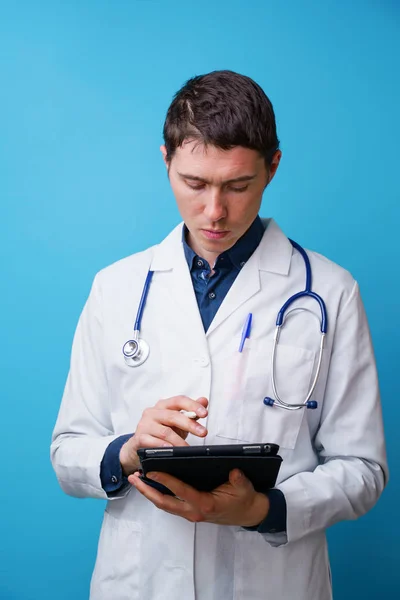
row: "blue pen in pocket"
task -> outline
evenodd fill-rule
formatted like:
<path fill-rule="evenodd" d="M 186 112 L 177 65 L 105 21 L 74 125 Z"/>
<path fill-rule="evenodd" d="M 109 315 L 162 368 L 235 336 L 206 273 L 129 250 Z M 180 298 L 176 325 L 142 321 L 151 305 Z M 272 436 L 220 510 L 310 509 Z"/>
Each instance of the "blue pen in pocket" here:
<path fill-rule="evenodd" d="M 252 322 L 252 313 L 249 313 L 245 322 L 242 332 L 241 341 L 240 340 L 239 350 L 240 354 L 243 350 L 243 349 L 246 339 L 250 337 L 251 328 Z"/>

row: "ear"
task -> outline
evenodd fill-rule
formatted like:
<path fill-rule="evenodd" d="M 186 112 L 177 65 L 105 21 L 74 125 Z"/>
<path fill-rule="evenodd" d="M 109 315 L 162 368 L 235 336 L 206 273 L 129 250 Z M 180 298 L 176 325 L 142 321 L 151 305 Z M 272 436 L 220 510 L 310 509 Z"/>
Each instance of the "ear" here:
<path fill-rule="evenodd" d="M 269 170 L 268 183 L 270 183 L 275 175 L 275 174 L 277 170 L 282 156 L 282 152 L 278 149 L 273 156 Z"/>
<path fill-rule="evenodd" d="M 166 145 L 161 145 L 160 148 L 160 150 L 162 154 L 164 162 L 168 170 L 169 166 L 169 162 L 167 159 L 167 150 L 165 146 Z"/>

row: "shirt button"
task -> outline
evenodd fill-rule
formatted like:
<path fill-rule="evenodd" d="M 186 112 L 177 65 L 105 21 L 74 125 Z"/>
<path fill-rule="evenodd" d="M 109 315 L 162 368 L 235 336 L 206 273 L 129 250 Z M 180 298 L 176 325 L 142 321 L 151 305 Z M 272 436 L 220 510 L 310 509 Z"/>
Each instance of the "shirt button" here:
<path fill-rule="evenodd" d="M 210 292 L 208 295 L 208 296 L 210 299 L 214 299 L 216 296 L 217 295 L 213 292 Z"/>
<path fill-rule="evenodd" d="M 197 266 L 200 267 L 202 267 L 204 264 L 202 260 L 198 260 L 197 262 Z"/>
<path fill-rule="evenodd" d="M 112 483 L 114 483 L 114 484 L 118 482 L 118 479 L 114 474 L 111 478 Z"/>
<path fill-rule="evenodd" d="M 198 366 L 204 367 L 208 366 L 209 362 L 209 360 L 207 356 L 201 356 L 203 357 L 195 358 L 194 361 Z"/>

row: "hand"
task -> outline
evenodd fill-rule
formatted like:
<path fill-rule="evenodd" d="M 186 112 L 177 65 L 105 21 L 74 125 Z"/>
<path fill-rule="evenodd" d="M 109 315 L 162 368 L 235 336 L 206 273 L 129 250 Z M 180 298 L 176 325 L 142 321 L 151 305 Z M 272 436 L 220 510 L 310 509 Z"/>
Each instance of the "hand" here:
<path fill-rule="evenodd" d="M 187 446 L 186 438 L 189 432 L 201 438 L 207 436 L 207 429 L 192 419 L 180 413 L 180 410 L 195 412 L 200 419 L 207 416 L 208 399 L 201 397 L 195 400 L 185 396 L 176 396 L 161 400 L 153 407 L 145 409 L 133 435 L 122 447 L 120 453 L 120 461 L 124 475 L 127 476 L 135 472 L 139 467 L 140 463 L 137 453 L 138 448 L 177 446 Z"/>
<path fill-rule="evenodd" d="M 192 522 L 206 522 L 224 525 L 230 525 L 246 527 L 250 527 L 260 524 L 266 517 L 269 510 L 269 501 L 266 495 L 256 492 L 251 482 L 238 469 L 234 469 L 229 476 L 229 481 L 210 492 L 200 492 L 170 475 L 163 473 L 148 473 L 147 477 L 164 485 L 172 491 L 177 497 L 165 495 L 140 480 L 138 472 L 127 479 L 135 488 L 158 508 L 175 515 L 180 516 Z"/>

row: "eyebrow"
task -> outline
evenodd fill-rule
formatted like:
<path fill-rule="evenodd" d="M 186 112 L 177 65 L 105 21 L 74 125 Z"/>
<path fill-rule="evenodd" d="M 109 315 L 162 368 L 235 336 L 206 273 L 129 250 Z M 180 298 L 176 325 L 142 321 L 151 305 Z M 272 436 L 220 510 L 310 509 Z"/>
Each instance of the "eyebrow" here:
<path fill-rule="evenodd" d="M 223 181 L 222 183 L 223 185 L 227 184 L 250 181 L 256 178 L 256 177 L 255 173 L 254 175 L 245 175 L 235 178 Z M 209 181 L 201 177 L 189 174 L 186 174 L 178 172 L 178 174 L 181 178 L 188 179 L 194 181 L 198 181 L 204 183 L 210 183 Z"/>

